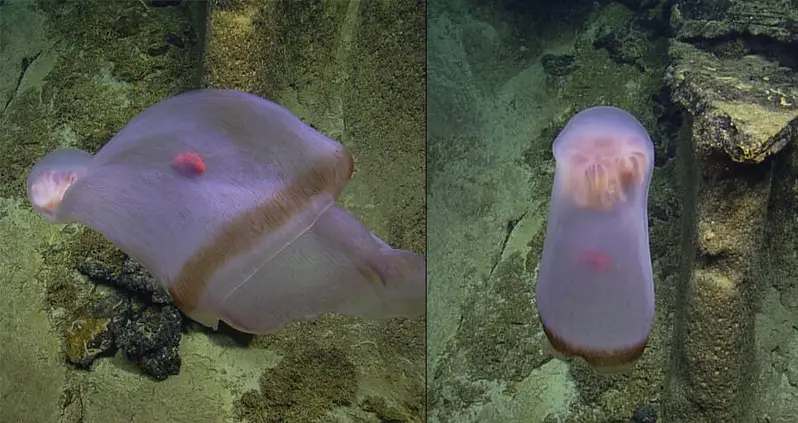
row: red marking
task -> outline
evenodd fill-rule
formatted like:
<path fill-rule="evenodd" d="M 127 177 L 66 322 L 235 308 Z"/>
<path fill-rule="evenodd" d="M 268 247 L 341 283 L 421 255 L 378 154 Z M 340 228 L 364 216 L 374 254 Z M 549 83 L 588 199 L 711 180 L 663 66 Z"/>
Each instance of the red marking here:
<path fill-rule="evenodd" d="M 184 176 L 189 177 L 199 176 L 204 173 L 206 169 L 206 165 L 203 159 L 199 154 L 192 152 L 183 152 L 176 155 L 173 159 L 171 164 L 173 169 Z"/>
<path fill-rule="evenodd" d="M 609 266 L 611 262 L 610 256 L 603 252 L 598 250 L 587 250 L 579 253 L 577 260 L 577 263 L 581 266 L 587 267 L 592 270 L 601 271 L 605 270 Z"/>

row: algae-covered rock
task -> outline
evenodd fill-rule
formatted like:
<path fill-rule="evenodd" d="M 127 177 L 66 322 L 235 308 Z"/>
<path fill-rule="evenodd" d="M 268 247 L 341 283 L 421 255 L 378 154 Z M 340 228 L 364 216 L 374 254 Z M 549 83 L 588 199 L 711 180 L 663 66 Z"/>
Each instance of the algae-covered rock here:
<path fill-rule="evenodd" d="M 795 6 L 795 2 L 790 0 L 761 0 L 757 1 L 741 0 L 691 0 L 676 2 L 671 15 L 671 25 L 675 28 L 678 39 L 711 38 L 741 34 L 747 34 L 759 36 L 765 36 L 779 41 L 790 42 L 798 41 L 798 10 Z"/>
<path fill-rule="evenodd" d="M 782 20 L 775 5 L 785 2 L 690 1 L 674 8 L 672 24 L 683 41 L 671 41 L 669 51 L 672 61 L 665 78 L 674 102 L 683 108 L 688 125 L 680 138 L 679 152 L 683 209 L 682 260 L 674 305 L 674 339 L 662 413 L 668 421 L 679 422 L 754 421 L 757 409 L 766 406 L 760 402 L 756 382 L 762 355 L 757 358 L 758 325 L 767 320 L 756 316 L 761 286 L 767 285 L 768 273 L 762 263 L 769 255 L 766 234 L 769 225 L 768 211 L 773 205 L 772 188 L 784 182 L 773 177 L 773 164 L 782 160 L 798 133 L 798 74 L 785 64 L 781 49 L 775 42 L 795 41 L 778 29 L 790 24 Z"/>
<path fill-rule="evenodd" d="M 68 361 L 81 367 L 88 367 L 100 354 L 120 351 L 145 373 L 160 381 L 180 372 L 181 362 L 178 349 L 182 335 L 184 317 L 150 274 L 135 260 L 127 257 L 119 270 L 91 257 L 77 264 L 77 269 L 93 282 L 112 287 L 118 290 L 77 313 L 66 333 L 66 352 Z"/>
<path fill-rule="evenodd" d="M 565 76 L 573 72 L 578 67 L 574 55 L 561 55 L 545 54 L 541 56 L 541 64 L 546 73 L 553 76 Z"/>
<path fill-rule="evenodd" d="M 753 359 L 755 339 L 754 326 L 757 289 L 762 273 L 761 265 L 766 216 L 772 182 L 772 174 L 770 165 L 735 164 L 727 156 L 701 155 L 695 147 L 713 139 L 704 132 L 694 131 L 685 135 L 679 147 L 683 212 L 682 217 L 681 266 L 675 286 L 676 292 L 672 306 L 674 325 L 669 368 L 663 404 L 663 416 L 667 421 L 685 423 L 728 421 L 752 421 L 752 407 L 755 400 L 754 384 L 756 364 Z"/>
<path fill-rule="evenodd" d="M 316 344 L 298 349 L 283 359 L 277 367 L 265 371 L 260 379 L 260 389 L 247 392 L 242 396 L 239 407 L 240 417 L 253 421 L 272 423 L 291 422 L 309 422 L 323 421 L 327 411 L 337 406 L 345 406 L 354 402 L 357 385 L 355 367 L 341 350 L 320 348 Z"/>
<path fill-rule="evenodd" d="M 406 409 L 398 407 L 388 403 L 383 397 L 368 396 L 361 402 L 360 407 L 365 411 L 372 413 L 383 423 L 403 423 L 413 421 L 413 416 Z"/>
<path fill-rule="evenodd" d="M 595 49 L 605 49 L 613 60 L 619 63 L 632 64 L 639 67 L 642 70 L 647 70 L 646 57 L 652 49 L 652 45 L 643 33 L 635 28 L 621 28 L 603 27 L 599 31 L 593 43 Z"/>
<path fill-rule="evenodd" d="M 85 306 L 75 312 L 74 317 L 66 330 L 65 337 L 65 353 L 67 361 L 79 367 L 88 368 L 97 357 L 106 354 L 116 352 L 116 338 L 125 326 L 130 316 L 130 301 L 127 297 L 111 292 L 95 302 Z"/>
<path fill-rule="evenodd" d="M 111 319 L 92 317 L 78 317 L 72 323 L 66 333 L 65 348 L 66 359 L 71 363 L 81 367 L 88 367 L 99 354 L 105 352 L 113 346 L 113 338 L 108 328 Z"/>
<path fill-rule="evenodd" d="M 725 154 L 733 161 L 757 163 L 778 152 L 789 142 L 798 135 L 798 73 L 760 56 L 749 55 L 739 58 L 720 58 L 693 45 L 673 40 L 670 47 L 672 62 L 665 79 L 672 91 L 674 101 L 682 106 L 694 117 L 693 128 L 696 152 L 703 155 L 719 152 Z"/>

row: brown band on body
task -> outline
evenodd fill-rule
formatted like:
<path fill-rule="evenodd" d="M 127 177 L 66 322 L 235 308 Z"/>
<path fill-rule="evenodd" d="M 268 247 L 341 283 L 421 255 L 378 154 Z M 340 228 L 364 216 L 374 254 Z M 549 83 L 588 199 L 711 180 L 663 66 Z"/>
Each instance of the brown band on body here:
<path fill-rule="evenodd" d="M 312 165 L 282 190 L 258 205 L 242 212 L 227 224 L 223 226 L 196 251 L 184 264 L 179 274 L 169 285 L 169 293 L 175 303 L 184 313 L 189 314 L 196 309 L 202 296 L 206 289 L 214 272 L 223 266 L 234 257 L 250 249 L 267 234 L 282 226 L 294 215 L 307 206 L 311 198 L 346 180 L 352 174 L 353 162 L 351 155 L 341 146 L 341 151 L 334 157 Z"/>
<path fill-rule="evenodd" d="M 648 336 L 640 343 L 624 349 L 619 349 L 611 351 L 601 350 L 592 350 L 569 345 L 546 328 L 545 324 L 542 324 L 544 331 L 553 349 L 557 352 L 565 356 L 575 356 L 583 358 L 591 367 L 621 367 L 632 363 L 641 357 L 647 344 Z"/>

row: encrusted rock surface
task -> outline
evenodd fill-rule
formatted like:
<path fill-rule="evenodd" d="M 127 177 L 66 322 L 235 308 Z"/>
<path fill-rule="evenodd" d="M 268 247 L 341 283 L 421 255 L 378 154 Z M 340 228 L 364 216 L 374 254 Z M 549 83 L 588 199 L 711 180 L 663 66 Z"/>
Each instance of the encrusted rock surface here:
<path fill-rule="evenodd" d="M 178 374 L 181 366 L 181 360 L 178 350 L 182 334 L 183 317 L 174 305 L 164 306 L 146 306 L 134 313 L 116 337 L 116 344 L 129 360 L 133 362 L 146 373 L 159 380 L 165 379 L 169 376 Z"/>
<path fill-rule="evenodd" d="M 130 316 L 130 299 L 113 291 L 95 303 L 87 305 L 75 312 L 73 319 L 66 331 L 64 350 L 67 361 L 81 368 L 89 368 L 96 358 L 102 355 L 111 353 L 116 350 L 116 338 L 126 325 Z"/>
<path fill-rule="evenodd" d="M 113 286 L 138 295 L 149 302 L 156 305 L 172 304 L 172 301 L 146 269 L 139 263 L 134 260 L 129 258 L 125 260 L 120 271 L 116 272 L 112 270 L 105 264 L 97 260 L 89 258 L 85 261 L 78 264 L 78 270 L 93 281 Z"/>
<path fill-rule="evenodd" d="M 695 148 L 700 155 L 721 152 L 734 161 L 758 163 L 781 150 L 789 141 L 798 135 L 798 75 L 791 69 L 758 55 L 746 55 L 742 57 L 719 57 L 690 44 L 673 40 L 669 49 L 673 61 L 664 80 L 672 88 L 674 101 L 683 106 L 694 119 L 693 126 Z"/>
<path fill-rule="evenodd" d="M 767 37 L 777 41 L 788 42 L 798 42 L 798 8 L 793 0 L 766 0 L 762 1 L 736 0 L 688 0 L 679 2 L 674 7 L 671 17 L 671 25 L 675 29 L 677 37 L 681 39 L 698 38 L 714 38 L 728 35 L 747 34 Z"/>
<path fill-rule="evenodd" d="M 65 337 L 65 353 L 68 361 L 80 367 L 89 368 L 94 360 L 103 355 L 108 355 L 120 350 L 126 358 L 135 364 L 144 372 L 159 381 L 179 373 L 181 362 L 178 350 L 183 331 L 183 316 L 146 270 L 133 259 L 127 258 L 119 271 L 115 272 L 104 263 L 94 259 L 88 259 L 78 265 L 78 270 L 89 278 L 92 282 L 107 285 L 116 288 L 96 302 L 77 311 Z"/>
<path fill-rule="evenodd" d="M 694 0 L 682 2 L 673 8 L 671 23 L 677 38 L 670 41 L 671 64 L 665 77 L 673 102 L 682 107 L 688 124 L 680 136 L 679 157 L 683 209 L 682 260 L 674 304 L 674 331 L 670 365 L 662 409 L 665 421 L 690 423 L 715 422 L 792 421 L 781 418 L 796 411 L 761 412 L 780 402 L 767 392 L 775 387 L 761 384 L 760 368 L 772 367 L 770 353 L 756 354 L 763 334 L 786 324 L 784 319 L 772 326 L 764 325 L 771 311 L 760 307 L 762 287 L 777 285 L 769 282 L 774 273 L 766 264 L 774 241 L 768 228 L 777 223 L 787 231 L 780 236 L 790 238 L 789 225 L 769 220 L 781 208 L 785 173 L 774 174 L 774 165 L 791 159 L 793 143 L 798 135 L 798 76 L 793 58 L 785 52 L 795 51 L 795 7 L 788 1 L 759 2 Z"/>

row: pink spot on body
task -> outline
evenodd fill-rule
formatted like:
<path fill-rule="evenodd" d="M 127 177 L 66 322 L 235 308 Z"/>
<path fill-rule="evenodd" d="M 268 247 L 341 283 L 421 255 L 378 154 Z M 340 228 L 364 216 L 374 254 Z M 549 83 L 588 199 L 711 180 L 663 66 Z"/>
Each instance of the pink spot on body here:
<path fill-rule="evenodd" d="M 593 270 L 600 271 L 607 269 L 611 262 L 611 259 L 609 255 L 599 250 L 585 250 L 578 253 L 577 263 L 581 266 L 589 268 Z"/>
<path fill-rule="evenodd" d="M 199 154 L 192 152 L 183 152 L 176 155 L 173 159 L 171 164 L 173 169 L 182 175 L 188 177 L 195 177 L 204 173 L 206 169 L 206 165 L 203 159 Z"/>

